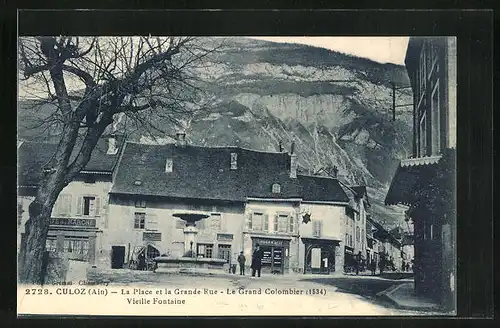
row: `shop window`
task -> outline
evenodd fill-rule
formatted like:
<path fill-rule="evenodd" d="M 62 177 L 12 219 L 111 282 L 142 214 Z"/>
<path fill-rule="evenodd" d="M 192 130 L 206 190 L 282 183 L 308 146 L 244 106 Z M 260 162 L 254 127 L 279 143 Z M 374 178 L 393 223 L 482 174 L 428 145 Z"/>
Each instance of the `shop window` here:
<path fill-rule="evenodd" d="M 64 242 L 64 252 L 87 256 L 89 252 L 89 241 L 87 237 L 65 237 Z"/>
<path fill-rule="evenodd" d="M 218 247 L 218 257 L 219 259 L 223 259 L 227 262 L 229 263 L 231 255 L 231 245 L 221 244 L 219 244 Z"/>
<path fill-rule="evenodd" d="M 57 250 L 57 239 L 55 238 L 47 238 L 46 241 L 46 251 L 52 252 L 56 252 Z"/>
<path fill-rule="evenodd" d="M 197 256 L 200 257 L 208 258 L 212 258 L 213 252 L 213 244 L 198 244 L 197 247 Z"/>
<path fill-rule="evenodd" d="M 146 201 L 144 200 L 136 200 L 135 203 L 135 207 L 138 208 L 146 208 Z"/>
<path fill-rule="evenodd" d="M 145 220 L 146 214 L 144 213 L 140 213 L 136 212 L 135 214 L 134 212 L 134 229 L 144 229 L 145 227 Z"/>

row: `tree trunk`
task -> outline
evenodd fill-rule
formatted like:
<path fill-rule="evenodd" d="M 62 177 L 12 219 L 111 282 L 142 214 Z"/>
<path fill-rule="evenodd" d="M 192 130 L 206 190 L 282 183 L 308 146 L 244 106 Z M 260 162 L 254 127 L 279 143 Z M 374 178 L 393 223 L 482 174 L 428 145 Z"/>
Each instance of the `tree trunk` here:
<path fill-rule="evenodd" d="M 29 205 L 29 219 L 26 223 L 25 228 L 25 234 L 21 240 L 21 244 L 18 265 L 19 282 L 25 284 L 33 284 L 40 285 L 44 282 L 43 261 L 46 240 L 49 228 L 49 222 L 52 207 L 45 205 L 39 201 L 38 197 Z"/>

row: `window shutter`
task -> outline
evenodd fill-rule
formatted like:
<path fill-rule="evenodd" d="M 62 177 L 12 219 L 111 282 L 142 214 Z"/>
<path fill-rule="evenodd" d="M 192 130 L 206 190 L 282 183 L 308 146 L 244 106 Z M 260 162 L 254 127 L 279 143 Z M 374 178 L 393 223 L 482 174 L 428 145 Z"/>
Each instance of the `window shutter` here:
<path fill-rule="evenodd" d="M 70 194 L 68 195 L 67 196 L 67 206 L 66 204 L 67 211 L 67 215 L 70 216 L 72 215 L 72 195 Z"/>
<path fill-rule="evenodd" d="M 157 230 L 158 226 L 157 218 L 156 214 L 147 214 L 146 217 L 145 228 L 148 230 Z"/>
<path fill-rule="evenodd" d="M 95 216 L 100 216 L 100 205 L 101 207 L 100 197 L 96 197 L 95 200 Z"/>
<path fill-rule="evenodd" d="M 252 230 L 252 214 L 250 213 L 249 212 L 246 216 L 247 226 L 248 230 Z"/>
<path fill-rule="evenodd" d="M 263 217 L 263 231 L 266 231 L 266 233 L 269 229 L 269 216 L 268 214 L 264 214 Z"/>
<path fill-rule="evenodd" d="M 77 202 L 77 208 L 76 215 L 80 216 L 82 215 L 83 203 L 83 197 L 78 197 Z"/>
<path fill-rule="evenodd" d="M 277 232 L 278 230 L 278 223 L 279 217 L 280 216 L 276 215 L 274 217 L 274 231 Z"/>

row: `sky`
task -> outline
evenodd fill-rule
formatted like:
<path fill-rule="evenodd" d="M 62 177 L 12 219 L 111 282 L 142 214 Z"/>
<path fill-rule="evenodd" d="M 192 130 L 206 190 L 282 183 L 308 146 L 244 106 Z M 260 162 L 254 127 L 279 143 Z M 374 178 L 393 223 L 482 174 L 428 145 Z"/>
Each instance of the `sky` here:
<path fill-rule="evenodd" d="M 391 63 L 400 65 L 404 65 L 404 59 L 409 37 L 251 37 L 257 39 L 276 42 L 295 43 L 302 44 L 324 48 L 356 56 L 370 59 L 382 63 Z"/>
<path fill-rule="evenodd" d="M 302 44 L 324 48 L 356 56 L 370 59 L 382 63 L 392 63 L 400 65 L 404 65 L 404 59 L 409 37 L 249 37 L 253 39 L 284 43 L 295 43 Z M 39 93 L 45 94 L 44 90 L 39 90 L 31 85 L 19 85 L 19 96 L 24 97 L 40 96 Z M 68 89 L 80 88 L 83 86 L 78 83 L 74 88 L 69 84 Z"/>

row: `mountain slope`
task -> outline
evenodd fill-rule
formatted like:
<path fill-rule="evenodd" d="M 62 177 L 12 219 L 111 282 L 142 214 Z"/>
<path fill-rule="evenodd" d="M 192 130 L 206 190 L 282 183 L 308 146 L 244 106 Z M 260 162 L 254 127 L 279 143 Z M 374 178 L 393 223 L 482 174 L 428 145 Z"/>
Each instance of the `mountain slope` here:
<path fill-rule="evenodd" d="M 371 211 L 375 219 L 391 227 L 403 221 L 401 208 L 388 208 L 382 204 L 386 191 L 400 159 L 408 157 L 411 144 L 411 107 L 398 107 L 395 123 L 391 121 L 392 97 L 391 80 L 398 85 L 408 85 L 408 78 L 404 67 L 391 64 L 383 64 L 319 48 L 293 44 L 282 44 L 243 38 L 208 38 L 203 40 L 208 46 L 222 45 L 196 72 L 201 81 L 200 86 L 208 96 L 217 100 L 209 112 L 201 112 L 190 121 L 186 132 L 190 142 L 197 145 L 218 146 L 232 145 L 266 151 L 277 151 L 279 141 L 287 151 L 295 140 L 300 167 L 307 173 L 313 173 L 326 166 L 338 165 L 340 178 L 350 184 L 367 184 L 372 206 Z M 413 101 L 409 89 L 397 93 L 397 104 L 408 104 Z M 130 138 L 140 140 L 145 131 L 136 131 Z M 171 131 L 176 128 L 164 121 L 163 130 Z M 20 108 L 20 117 L 25 112 Z"/>

